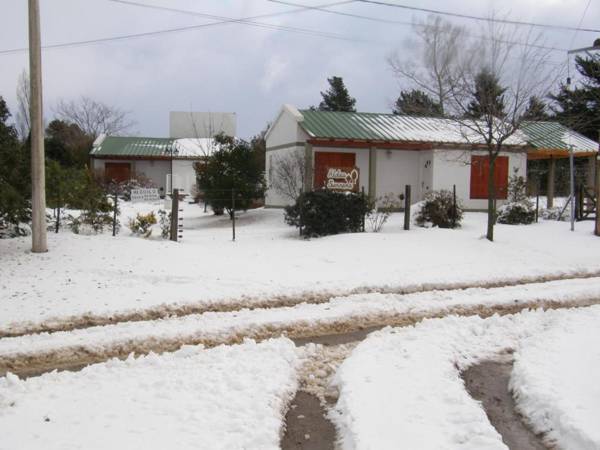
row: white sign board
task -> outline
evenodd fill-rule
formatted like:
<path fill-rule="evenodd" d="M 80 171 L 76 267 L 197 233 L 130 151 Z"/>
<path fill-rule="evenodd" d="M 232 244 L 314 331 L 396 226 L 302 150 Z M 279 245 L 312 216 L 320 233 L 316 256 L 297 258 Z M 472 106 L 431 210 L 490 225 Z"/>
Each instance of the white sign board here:
<path fill-rule="evenodd" d="M 159 190 L 156 188 L 141 188 L 137 189 L 131 189 L 131 202 L 154 202 L 160 200 Z"/>

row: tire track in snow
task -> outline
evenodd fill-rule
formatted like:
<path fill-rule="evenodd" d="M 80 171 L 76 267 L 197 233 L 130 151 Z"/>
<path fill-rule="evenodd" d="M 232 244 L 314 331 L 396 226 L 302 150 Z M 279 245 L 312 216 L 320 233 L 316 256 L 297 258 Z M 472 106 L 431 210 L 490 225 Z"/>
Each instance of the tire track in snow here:
<path fill-rule="evenodd" d="M 577 271 L 568 273 L 537 275 L 477 282 L 423 283 L 412 285 L 404 285 L 393 287 L 368 287 L 356 288 L 345 291 L 308 291 L 298 294 L 267 297 L 247 297 L 181 304 L 164 304 L 153 307 L 133 310 L 117 311 L 110 314 L 87 314 L 46 319 L 41 322 L 15 322 L 0 330 L 0 338 L 16 337 L 36 333 L 67 331 L 128 322 L 139 322 L 214 312 L 232 312 L 245 309 L 270 309 L 296 306 L 303 303 L 310 304 L 324 304 L 335 298 L 341 298 L 359 294 L 369 294 L 373 293 L 402 295 L 435 291 L 450 291 L 474 288 L 496 288 L 562 280 L 573 280 L 600 277 L 600 271 Z"/>
<path fill-rule="evenodd" d="M 504 288 L 480 289 L 452 292 L 423 293 L 401 296 L 382 296 L 378 294 L 333 300 L 326 304 L 309 304 L 292 307 L 249 310 L 226 313 L 209 313 L 201 315 L 147 322 L 126 323 L 89 329 L 0 339 L 0 375 L 9 371 L 22 376 L 30 376 L 53 370 L 75 367 L 103 361 L 114 357 L 123 358 L 133 352 L 139 354 L 173 351 L 186 344 L 193 345 L 202 344 L 208 347 L 242 342 L 246 338 L 261 340 L 282 335 L 308 342 L 312 340 L 318 342 L 320 336 L 336 334 L 341 335 L 375 327 L 412 325 L 426 318 L 442 317 L 448 315 L 476 315 L 487 317 L 496 314 L 509 314 L 532 308 L 563 308 L 587 306 L 600 303 L 600 278 L 585 280 L 571 280 Z"/>

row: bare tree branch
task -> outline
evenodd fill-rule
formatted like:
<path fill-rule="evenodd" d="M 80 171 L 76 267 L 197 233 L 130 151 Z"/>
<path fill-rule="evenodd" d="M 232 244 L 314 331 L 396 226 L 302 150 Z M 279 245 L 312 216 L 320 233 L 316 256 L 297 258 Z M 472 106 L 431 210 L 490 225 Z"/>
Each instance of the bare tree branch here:
<path fill-rule="evenodd" d="M 87 134 L 96 139 L 100 134 L 113 135 L 120 135 L 130 132 L 131 128 L 135 125 L 135 121 L 129 118 L 129 112 L 120 109 L 116 107 L 112 107 L 88 97 L 83 96 L 77 101 L 59 101 L 55 108 L 54 112 L 58 118 L 64 121 L 75 124 Z"/>
<path fill-rule="evenodd" d="M 272 188 L 282 196 L 287 198 L 295 202 L 303 191 L 303 185 L 305 177 L 305 164 L 304 153 L 300 148 L 281 156 L 275 156 L 273 161 L 271 161 L 270 168 L 273 171 Z"/>

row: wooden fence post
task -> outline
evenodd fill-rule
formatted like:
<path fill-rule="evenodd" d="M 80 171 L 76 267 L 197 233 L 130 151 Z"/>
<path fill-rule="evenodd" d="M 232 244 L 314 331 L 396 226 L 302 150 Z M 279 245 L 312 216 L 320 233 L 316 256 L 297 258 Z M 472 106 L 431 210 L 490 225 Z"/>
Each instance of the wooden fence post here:
<path fill-rule="evenodd" d="M 117 219 L 118 207 L 118 197 L 117 193 L 115 193 L 113 199 L 113 217 L 112 236 L 116 236 Z"/>
<path fill-rule="evenodd" d="M 172 192 L 171 219 L 170 238 L 171 241 L 177 242 L 178 238 L 179 206 L 179 189 L 173 189 Z"/>
<path fill-rule="evenodd" d="M 234 242 L 236 238 L 235 221 L 235 191 L 236 190 L 232 189 L 232 218 L 231 216 L 232 224 L 232 239 Z"/>
<path fill-rule="evenodd" d="M 404 230 L 409 230 L 410 228 L 410 222 L 411 214 L 410 210 L 411 206 L 411 185 L 406 185 L 405 188 L 405 194 L 404 217 Z"/>

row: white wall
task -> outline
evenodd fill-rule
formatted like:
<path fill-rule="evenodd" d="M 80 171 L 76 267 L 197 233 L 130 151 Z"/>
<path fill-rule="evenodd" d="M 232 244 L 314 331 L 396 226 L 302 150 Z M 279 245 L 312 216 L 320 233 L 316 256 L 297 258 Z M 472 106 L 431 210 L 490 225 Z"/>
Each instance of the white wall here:
<path fill-rule="evenodd" d="M 169 119 L 170 131 L 169 136 L 172 138 L 212 138 L 216 134 L 222 131 L 225 135 L 232 136 L 236 136 L 237 117 L 235 113 L 213 112 L 184 112 L 172 111 L 169 115 Z"/>
<path fill-rule="evenodd" d="M 433 189 L 437 190 L 444 189 L 452 190 L 453 185 L 456 183 L 457 197 L 461 199 L 465 208 L 472 210 L 483 210 L 487 209 L 487 199 L 471 199 L 470 196 L 471 155 L 480 155 L 484 156 L 488 153 L 483 151 L 443 150 L 439 149 L 434 151 L 433 170 Z M 527 158 L 526 153 L 522 152 L 517 153 L 513 152 L 501 152 L 500 156 L 509 156 L 509 177 L 513 174 L 516 167 L 519 171 L 519 175 L 526 177 L 526 168 Z M 500 205 L 505 202 L 499 199 L 497 204 Z"/>
<path fill-rule="evenodd" d="M 193 194 L 193 190 L 196 185 L 196 173 L 194 169 L 194 165 L 196 161 L 188 160 L 173 160 L 173 187 L 182 190 L 188 194 Z"/>
<path fill-rule="evenodd" d="M 292 203 L 291 199 L 287 196 L 283 195 L 273 188 L 273 184 L 276 176 L 275 168 L 279 159 L 289 157 L 293 152 L 297 151 L 304 155 L 304 146 L 297 146 L 276 150 L 271 150 L 266 153 L 265 172 L 265 176 L 267 183 L 267 189 L 265 195 L 265 205 L 273 207 L 282 207 Z M 302 184 L 302 179 L 298 181 Z"/>
<path fill-rule="evenodd" d="M 296 119 L 285 110 L 278 118 L 270 130 L 266 140 L 266 146 L 267 150 L 273 147 L 301 142 L 305 142 L 309 137 L 307 133 L 300 127 Z"/>
<path fill-rule="evenodd" d="M 420 151 L 414 151 L 377 149 L 377 156 L 376 196 L 381 197 L 389 193 L 397 195 L 405 192 L 405 185 L 411 185 L 411 197 L 413 201 L 418 201 L 419 192 L 420 174 L 418 169 L 420 164 Z"/>
<path fill-rule="evenodd" d="M 164 160 L 133 160 L 132 163 L 132 170 L 137 176 L 142 174 L 147 178 L 151 179 L 156 186 L 163 189 L 161 192 L 165 193 L 166 183 L 166 176 L 171 172 L 171 162 Z"/>

